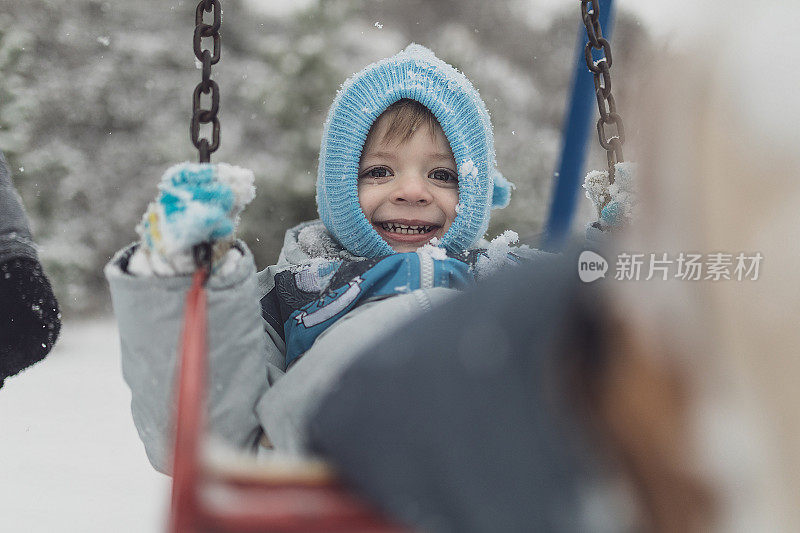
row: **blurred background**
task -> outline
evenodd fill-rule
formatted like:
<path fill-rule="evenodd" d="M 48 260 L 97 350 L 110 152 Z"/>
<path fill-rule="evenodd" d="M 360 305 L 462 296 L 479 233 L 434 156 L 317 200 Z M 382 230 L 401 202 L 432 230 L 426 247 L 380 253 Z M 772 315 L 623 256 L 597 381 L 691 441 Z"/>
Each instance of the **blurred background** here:
<path fill-rule="evenodd" d="M 346 78 L 369 63 L 395 53 L 413 41 L 429 47 L 468 76 L 481 92 L 494 122 L 499 169 L 518 186 L 508 208 L 493 214 L 491 237 L 510 227 L 531 242 L 542 229 L 549 200 L 580 21 L 578 2 L 547 0 L 412 0 L 403 2 L 352 0 L 273 2 L 262 0 L 224 0 L 221 62 L 212 69 L 221 91 L 221 146 L 212 159 L 254 169 L 258 196 L 244 213 L 240 234 L 254 252 L 259 269 L 275 262 L 287 227 L 316 217 L 314 189 L 322 124 L 337 88 Z M 107 314 L 111 308 L 101 269 L 114 252 L 136 238 L 134 230 L 164 170 L 175 163 L 198 158 L 188 135 L 192 92 L 200 77 L 192 50 L 195 1 L 183 0 L 108 1 L 0 0 L 0 144 L 14 173 L 13 178 L 28 211 L 44 265 L 66 317 Z M 636 87 L 637 66 L 649 63 L 657 49 L 650 35 L 658 12 L 621 3 L 614 32 L 614 92 L 624 117 L 631 87 Z M 606 161 L 595 140 L 590 165 L 603 169 Z"/>

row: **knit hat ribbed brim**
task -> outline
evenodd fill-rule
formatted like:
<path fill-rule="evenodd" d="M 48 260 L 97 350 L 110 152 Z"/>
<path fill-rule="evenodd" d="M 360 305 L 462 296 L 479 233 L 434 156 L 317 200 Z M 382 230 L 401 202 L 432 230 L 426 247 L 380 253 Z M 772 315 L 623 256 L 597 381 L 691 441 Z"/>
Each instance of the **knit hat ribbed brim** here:
<path fill-rule="evenodd" d="M 415 100 L 427 107 L 439 122 L 450 144 L 456 163 L 459 176 L 459 203 L 455 219 L 441 241 L 441 245 L 453 253 L 460 253 L 476 243 L 488 229 L 491 209 L 506 207 L 513 187 L 496 168 L 492 126 L 488 112 L 478 92 L 464 75 L 422 46 L 412 44 L 398 54 L 370 65 L 345 82 L 333 102 L 323 129 L 317 183 L 317 204 L 320 217 L 333 236 L 353 254 L 365 257 L 375 257 L 395 253 L 368 221 L 360 208 L 357 186 L 359 161 L 368 132 L 375 121 L 394 102 L 406 98 Z"/>

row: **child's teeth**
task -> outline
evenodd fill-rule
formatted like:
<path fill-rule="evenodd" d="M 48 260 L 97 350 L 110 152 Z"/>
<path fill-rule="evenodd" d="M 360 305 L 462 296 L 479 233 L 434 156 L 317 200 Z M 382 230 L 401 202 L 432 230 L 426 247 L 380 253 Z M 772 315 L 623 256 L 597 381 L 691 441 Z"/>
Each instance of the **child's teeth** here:
<path fill-rule="evenodd" d="M 417 234 L 426 233 L 432 230 L 432 226 L 413 226 L 400 224 L 390 223 L 382 223 L 382 227 L 387 231 L 403 234 Z"/>

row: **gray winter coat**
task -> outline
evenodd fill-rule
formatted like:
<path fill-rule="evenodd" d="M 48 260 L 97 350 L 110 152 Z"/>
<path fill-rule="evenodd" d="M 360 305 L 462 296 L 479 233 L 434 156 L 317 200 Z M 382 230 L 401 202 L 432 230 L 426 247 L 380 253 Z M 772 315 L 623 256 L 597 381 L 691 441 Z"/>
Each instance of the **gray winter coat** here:
<path fill-rule="evenodd" d="M 19 196 L 13 186 L 4 155 L 0 151 L 0 263 L 13 258 L 25 258 L 37 260 L 37 252 L 31 234 L 26 215 Z"/>
<path fill-rule="evenodd" d="M 242 255 L 231 272 L 213 274 L 208 283 L 208 355 L 209 361 L 208 422 L 212 433 L 238 449 L 256 451 L 263 432 L 277 449 L 300 454 L 306 450 L 306 423 L 322 396 L 334 386 L 337 378 L 351 360 L 363 348 L 454 294 L 454 290 L 439 287 L 419 290 L 361 304 L 325 330 L 287 373 L 285 365 L 285 344 L 279 333 L 262 315 L 260 300 L 275 287 L 275 277 L 279 272 L 323 258 L 356 259 L 332 240 L 318 220 L 289 229 L 277 264 L 257 273 L 252 255 L 243 243 L 239 243 Z M 138 245 L 133 245 L 117 253 L 105 269 L 119 326 L 124 377 L 132 392 L 132 410 L 134 421 L 151 463 L 157 470 L 168 473 L 170 462 L 175 374 L 186 292 L 191 284 L 190 276 L 159 277 L 130 275 L 126 267 Z"/>

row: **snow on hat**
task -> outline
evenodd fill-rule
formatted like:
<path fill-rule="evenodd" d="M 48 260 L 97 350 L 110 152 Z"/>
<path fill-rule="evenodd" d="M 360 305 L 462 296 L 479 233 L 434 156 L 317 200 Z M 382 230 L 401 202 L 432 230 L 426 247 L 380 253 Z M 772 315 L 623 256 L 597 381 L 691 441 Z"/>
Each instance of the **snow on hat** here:
<path fill-rule="evenodd" d="M 460 253 L 478 241 L 488 229 L 491 208 L 503 208 L 509 203 L 512 186 L 496 168 L 493 135 L 489 114 L 478 92 L 464 75 L 437 57 L 425 47 L 413 43 L 400 53 L 372 64 L 345 81 L 334 100 L 323 129 L 318 172 L 316 201 L 320 217 L 327 228 L 341 244 L 353 254 L 366 257 L 374 257 L 395 253 L 369 222 L 359 206 L 357 180 L 361 152 L 372 124 L 392 103 L 405 98 L 415 100 L 427 107 L 437 119 L 447 137 L 455 159 L 459 176 L 459 203 L 455 219 L 441 241 L 441 245 L 454 253 Z"/>

